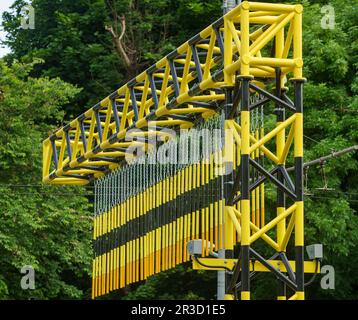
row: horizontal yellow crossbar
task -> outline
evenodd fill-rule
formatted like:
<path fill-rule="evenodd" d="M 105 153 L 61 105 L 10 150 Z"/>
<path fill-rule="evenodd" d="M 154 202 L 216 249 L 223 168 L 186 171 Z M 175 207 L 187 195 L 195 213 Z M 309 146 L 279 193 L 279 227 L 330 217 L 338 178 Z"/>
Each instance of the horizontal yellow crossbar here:
<path fill-rule="evenodd" d="M 238 259 L 207 258 L 198 258 L 199 262 L 196 261 L 196 259 L 192 259 L 192 265 L 194 270 L 202 270 L 219 271 L 225 269 L 223 268 L 233 269 L 236 264 L 237 264 Z M 316 261 L 304 261 L 304 272 L 307 273 L 320 273 L 320 263 Z M 261 272 L 271 272 L 260 262 L 256 260 L 250 263 L 250 271 Z M 281 260 L 267 260 L 271 265 L 282 272 L 287 272 L 286 268 Z M 294 273 L 295 271 L 295 261 L 290 260 L 289 263 Z M 316 264 L 318 263 L 318 267 Z"/>

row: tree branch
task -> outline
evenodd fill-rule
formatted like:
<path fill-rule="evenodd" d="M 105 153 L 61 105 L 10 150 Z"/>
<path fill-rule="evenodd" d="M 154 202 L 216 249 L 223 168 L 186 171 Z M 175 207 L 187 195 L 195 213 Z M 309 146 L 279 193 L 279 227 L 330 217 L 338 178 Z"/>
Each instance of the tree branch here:
<path fill-rule="evenodd" d="M 132 66 L 132 62 L 127 53 L 124 46 L 123 39 L 126 29 L 125 17 L 123 15 L 121 18 L 120 16 L 121 28 L 121 34 L 119 35 L 115 32 L 112 26 L 105 26 L 106 30 L 111 33 L 112 37 L 116 50 L 119 55 L 123 60 L 126 68 L 130 70 Z"/>
<path fill-rule="evenodd" d="M 126 21 L 124 16 L 123 16 L 120 18 L 121 22 L 121 30 L 122 30 L 120 35 L 119 37 L 119 41 L 122 41 L 124 35 L 126 30 Z"/>

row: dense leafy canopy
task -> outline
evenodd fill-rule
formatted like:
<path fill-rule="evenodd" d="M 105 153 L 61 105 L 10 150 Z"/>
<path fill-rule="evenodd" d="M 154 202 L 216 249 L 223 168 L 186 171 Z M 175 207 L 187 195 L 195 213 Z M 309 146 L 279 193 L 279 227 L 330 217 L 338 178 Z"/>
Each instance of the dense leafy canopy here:
<path fill-rule="evenodd" d="M 125 43 L 134 58 L 136 71 L 140 71 L 183 42 L 221 15 L 221 0 L 117 0 L 113 1 L 95 0 L 32 0 L 36 13 L 36 30 L 22 30 L 18 28 L 20 7 L 27 1 L 15 0 L 11 12 L 4 13 L 4 26 L 8 34 L 7 43 L 13 51 L 0 63 L 0 168 L 0 220 L 0 298 L 27 298 L 31 295 L 40 298 L 88 298 L 91 254 L 90 193 L 82 189 L 41 187 L 41 141 L 53 126 L 76 116 L 120 86 L 131 74 L 114 48 L 111 35 L 105 27 L 114 24 L 114 12 L 126 18 L 127 29 Z M 321 28 L 321 8 L 327 1 L 296 1 L 304 4 L 304 47 L 305 75 L 308 79 L 305 89 L 305 159 L 310 160 L 357 143 L 358 81 L 357 71 L 358 33 L 358 8 L 352 1 L 334 0 L 328 2 L 335 8 L 335 26 L 333 30 Z M 308 187 L 305 205 L 306 219 L 306 243 L 324 243 L 324 263 L 334 265 L 336 272 L 336 290 L 321 290 L 318 279 L 308 290 L 308 298 L 357 298 L 358 232 L 357 208 L 358 204 L 357 156 L 351 153 L 325 163 L 324 170 L 330 190 L 323 191 L 322 170 L 319 165 L 308 170 L 306 183 Z M 174 270 L 151 277 L 148 281 L 111 295 L 107 298 L 146 299 L 215 298 L 215 273 L 196 273 L 187 266 L 181 266 Z M 36 269 L 38 289 L 30 293 L 20 289 L 20 269 L 24 265 L 33 265 Z M 255 279 L 256 297 L 274 298 L 275 278 Z M 272 193 L 268 199 L 268 208 L 275 197 Z"/>
<path fill-rule="evenodd" d="M 0 86 L 2 93 L 0 104 L 0 181 L 0 220 L 0 298 L 27 298 L 31 296 L 35 298 L 75 298 L 84 297 L 89 285 L 89 274 L 91 251 L 90 233 L 91 227 L 90 205 L 82 190 L 78 189 L 45 187 L 41 186 L 41 142 L 48 132 L 51 120 L 62 118 L 61 106 L 70 101 L 79 90 L 57 78 L 33 78 L 28 75 L 37 63 L 25 64 L 14 62 L 10 67 L 0 60 Z M 20 269 L 29 264 L 35 269 L 36 289 L 30 293 L 21 289 L 20 285 L 21 277 Z"/>

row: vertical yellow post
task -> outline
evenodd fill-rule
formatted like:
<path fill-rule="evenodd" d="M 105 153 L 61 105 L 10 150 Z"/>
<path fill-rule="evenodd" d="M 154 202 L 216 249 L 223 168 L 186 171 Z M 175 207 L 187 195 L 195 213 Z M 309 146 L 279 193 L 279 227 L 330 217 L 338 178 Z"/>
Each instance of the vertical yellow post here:
<path fill-rule="evenodd" d="M 105 294 L 106 293 L 105 290 L 105 283 L 106 277 L 105 279 L 106 273 L 106 254 L 104 254 L 106 253 L 102 254 L 101 259 L 102 257 L 102 271 L 101 276 L 102 274 L 101 280 L 102 278 L 101 289 L 101 295 Z"/>
<path fill-rule="evenodd" d="M 245 0 L 241 5 L 240 12 L 241 50 L 240 54 L 241 58 L 240 75 L 242 78 L 242 83 L 241 88 L 242 92 L 241 107 L 241 191 L 241 208 L 242 212 L 241 219 L 241 251 L 242 257 L 241 261 L 242 283 L 241 300 L 250 300 L 250 281 L 249 277 L 250 271 L 249 261 L 250 249 L 250 203 L 249 180 L 249 167 L 250 145 L 250 122 L 249 99 L 250 64 L 250 55 L 249 48 L 250 44 L 249 17 L 250 4 Z"/>
<path fill-rule="evenodd" d="M 234 120 L 225 120 L 225 137 L 224 152 L 225 174 L 227 176 L 229 175 L 231 178 L 233 167 L 233 161 L 234 157 L 233 153 L 234 149 L 234 140 L 232 128 L 230 124 Z M 228 205 L 225 206 L 224 225 L 225 245 L 224 247 L 225 251 L 232 251 L 234 248 L 234 240 L 233 242 L 234 235 L 234 231 L 233 233 L 234 228 L 233 223 L 230 217 Z M 226 94 L 230 94 L 233 92 L 228 90 Z M 230 195 L 225 192 L 225 197 L 228 197 Z M 227 186 L 223 188 L 227 188 Z"/>
<path fill-rule="evenodd" d="M 46 139 L 43 143 L 43 170 L 42 174 L 44 178 L 45 177 L 49 174 L 51 163 L 51 157 L 52 159 L 51 153 L 52 155 L 51 141 L 48 139 Z"/>
<path fill-rule="evenodd" d="M 284 28 L 281 28 L 277 33 L 275 39 L 275 54 L 276 58 L 281 58 L 283 54 L 284 48 Z M 277 156 L 279 159 L 283 151 L 285 143 L 285 128 L 276 134 L 276 148 Z M 278 217 L 285 211 L 285 195 L 283 191 L 277 188 L 277 198 L 276 213 Z M 286 230 L 286 217 L 277 224 L 277 242 L 280 247 L 284 238 Z M 279 126 L 285 119 L 285 110 L 277 104 L 276 106 L 276 125 Z M 276 73 L 276 95 L 281 98 L 282 81 L 281 70 L 277 68 Z M 286 300 L 286 285 L 282 281 L 278 281 L 278 291 L 277 300 Z M 280 182 L 284 183 L 284 179 L 281 172 L 277 172 L 277 177 Z M 284 166 L 284 163 L 278 163 L 279 166 Z"/>
<path fill-rule="evenodd" d="M 125 247 L 123 244 L 120 248 L 120 258 L 121 256 L 120 263 L 120 288 L 123 288 L 125 285 Z"/>
<path fill-rule="evenodd" d="M 297 295 L 298 300 L 304 300 L 304 272 L 303 268 L 304 260 L 304 214 L 303 191 L 303 117 L 302 110 L 303 112 L 302 94 L 303 80 L 297 80 L 294 82 L 295 88 L 295 102 L 296 114 L 294 138 L 295 139 L 294 146 L 295 175 L 295 189 L 297 200 L 296 202 L 297 206 L 295 214 L 295 240 L 296 262 L 296 267 Z"/>
<path fill-rule="evenodd" d="M 284 47 L 284 28 L 281 28 L 277 33 L 275 39 L 275 57 L 278 58 L 282 58 Z"/>
<path fill-rule="evenodd" d="M 249 2 L 245 1 L 241 4 L 240 13 L 241 49 L 240 56 L 241 61 L 240 74 L 242 83 L 241 88 L 242 92 L 241 107 L 241 191 L 241 208 L 242 212 L 241 221 L 241 252 L 242 256 L 241 263 L 242 285 L 241 298 L 243 300 L 250 300 L 250 281 L 249 277 L 250 271 L 249 261 L 250 251 L 250 203 L 249 180 L 249 167 L 250 145 L 250 122 L 249 99 L 250 64 L 250 54 L 249 49 L 250 41 L 249 18 L 249 12 L 250 6 Z"/>
<path fill-rule="evenodd" d="M 93 258 L 92 273 L 92 298 L 93 300 L 96 296 L 96 284 L 97 278 L 96 280 L 97 266 L 97 256 L 96 258 L 97 252 L 95 252 L 95 257 Z M 98 222 L 98 217 L 96 216 L 94 217 L 93 232 L 93 242 L 96 241 L 96 237 Z"/>
<path fill-rule="evenodd" d="M 106 280 L 105 289 L 106 287 L 105 292 L 106 294 L 109 293 L 110 289 L 109 285 L 110 283 L 110 252 L 108 252 L 104 255 L 106 255 Z"/>
<path fill-rule="evenodd" d="M 295 5 L 293 44 L 293 57 L 295 61 L 294 76 L 292 80 L 294 84 L 294 106 L 296 110 L 296 115 L 294 133 L 294 151 L 295 173 L 295 190 L 297 201 L 296 199 L 295 226 L 295 249 L 297 294 L 297 300 L 302 300 L 305 298 L 304 291 L 304 213 L 303 190 L 303 88 L 304 78 L 302 78 L 302 68 L 303 64 L 302 55 L 302 13 L 303 9 L 302 5 Z"/>
<path fill-rule="evenodd" d="M 242 129 L 241 144 L 241 178 L 242 176 L 241 193 L 242 197 L 241 204 L 242 215 L 241 216 L 241 241 L 242 263 L 242 285 L 241 300 L 250 300 L 249 271 L 249 257 L 250 235 L 250 213 L 249 180 L 249 154 L 250 148 L 249 144 L 250 128 L 250 113 L 248 110 L 248 98 L 242 103 L 247 105 L 241 112 L 241 125 Z M 246 83 L 246 95 L 248 95 L 248 82 L 244 80 L 243 85 Z"/>
<path fill-rule="evenodd" d="M 281 155 L 284 148 L 285 142 L 285 129 L 282 129 L 276 136 L 276 142 L 277 156 L 279 159 Z M 284 237 L 286 228 L 286 219 L 284 218 L 278 223 L 277 228 L 277 242 L 280 247 Z M 284 192 L 278 189 L 277 192 L 278 192 L 277 199 L 277 217 L 285 211 L 285 205 Z M 284 119 L 283 120 L 284 114 L 284 112 L 285 111 L 281 110 L 276 113 L 278 113 L 278 117 L 277 126 L 281 124 Z M 278 177 L 281 182 L 283 181 L 283 177 L 281 177 L 281 173 L 282 172 L 278 173 Z M 279 163 L 279 165 L 284 165 L 284 163 Z"/>
<path fill-rule="evenodd" d="M 276 211 L 277 217 L 284 213 L 285 209 L 285 195 L 283 191 L 278 188 L 277 189 Z M 277 133 L 276 138 L 276 146 L 277 156 L 279 160 L 285 145 L 285 129 L 284 129 Z M 281 247 L 282 242 L 285 236 L 286 230 L 286 218 L 283 218 L 277 225 L 277 244 Z M 278 291 L 277 300 L 286 300 L 286 285 L 282 281 L 278 280 Z M 277 109 L 276 113 L 277 119 L 276 126 L 280 125 L 284 120 L 285 115 L 284 110 Z M 280 182 L 284 183 L 283 177 L 281 172 L 277 172 L 277 177 Z M 278 166 L 283 166 L 285 163 L 279 163 Z"/>
<path fill-rule="evenodd" d="M 224 69 L 228 66 L 232 64 L 233 52 L 232 44 L 233 38 L 229 25 L 229 18 L 225 17 L 224 18 Z M 226 71 L 224 71 L 224 79 L 225 83 L 229 86 L 233 86 L 234 84 L 234 78 L 232 74 L 230 74 Z"/>
<path fill-rule="evenodd" d="M 96 258 L 94 258 L 92 264 L 92 294 L 91 298 L 93 299 L 97 296 L 95 295 L 96 287 L 95 283 L 96 281 Z"/>
<path fill-rule="evenodd" d="M 294 74 L 294 78 L 297 79 L 301 79 L 302 77 L 302 69 L 303 65 L 302 52 L 302 15 L 303 9 L 302 5 L 296 5 L 295 8 L 294 22 L 293 43 L 293 57 L 295 61 Z"/>
<path fill-rule="evenodd" d="M 249 2 L 245 1 L 241 3 L 240 16 L 240 24 L 241 38 L 240 36 L 241 44 L 241 50 L 240 54 L 241 64 L 240 72 L 241 76 L 249 76 L 250 74 L 250 53 L 249 49 L 250 43 L 249 16 L 249 12 L 250 6 Z M 232 38 L 231 40 L 230 44 L 232 42 Z"/>

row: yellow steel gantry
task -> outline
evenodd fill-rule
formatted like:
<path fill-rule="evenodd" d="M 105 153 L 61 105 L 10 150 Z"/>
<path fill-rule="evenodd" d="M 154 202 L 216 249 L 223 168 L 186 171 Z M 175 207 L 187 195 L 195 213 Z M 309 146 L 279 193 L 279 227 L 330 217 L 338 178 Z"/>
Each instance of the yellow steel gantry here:
<path fill-rule="evenodd" d="M 223 151 L 226 169 L 218 174 L 198 164 L 193 164 L 163 180 L 148 185 L 146 190 L 139 188 L 135 193 L 122 197 L 101 209 L 95 219 L 94 235 L 95 247 L 98 252 L 94 260 L 93 297 L 104 294 L 186 261 L 189 257 L 181 245 L 192 239 L 202 239 L 221 242 L 214 250 L 203 246 L 203 257 L 193 257 L 194 269 L 230 270 L 226 288 L 227 298 L 234 298 L 238 289 L 242 300 L 250 299 L 250 280 L 253 273 L 272 271 L 282 284 L 278 299 L 287 299 L 286 286 L 292 291 L 290 299 L 304 299 L 304 273 L 319 272 L 319 262 L 304 261 L 304 215 L 302 179 L 303 173 L 303 113 L 302 90 L 304 79 L 302 73 L 302 5 L 260 3 L 244 1 L 238 6 L 77 118 L 60 129 L 43 142 L 43 182 L 51 184 L 83 185 L 108 177 L 113 171 L 126 172 L 125 158 L 133 147 L 150 152 L 149 136 L 164 137 L 161 128 L 170 128 L 174 130 L 195 128 L 199 119 L 210 119 L 222 111 L 225 116 L 224 127 L 226 133 Z M 157 207 L 164 218 L 174 199 L 196 202 L 188 194 L 193 190 L 207 185 L 219 175 L 224 179 L 223 197 L 207 204 L 209 209 L 193 208 L 172 220 L 153 226 L 147 218 Z M 262 127 L 251 131 L 252 114 L 257 108 L 271 103 L 275 106 L 276 126 L 265 133 Z M 275 216 L 264 213 L 264 183 L 270 182 L 278 190 Z M 253 247 L 260 238 L 276 253 L 269 259 L 265 259 Z M 287 171 L 285 165 L 291 150 L 295 169 L 292 178 Z M 222 247 L 227 257 L 220 259 L 208 257 L 210 249 L 216 251 Z M 294 232 L 294 260 L 288 260 L 287 247 Z M 292 102 L 286 94 L 287 79 L 292 80 L 294 91 Z M 236 243 L 240 248 L 240 256 L 235 258 L 233 254 Z M 144 231 L 135 229 L 134 221 L 140 226 L 143 220 Z M 184 228 L 184 234 L 176 233 Z M 263 165 L 262 158 L 269 162 Z M 234 168 L 235 174 L 227 168 Z"/>

